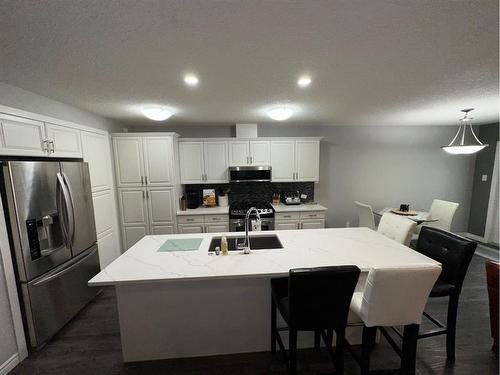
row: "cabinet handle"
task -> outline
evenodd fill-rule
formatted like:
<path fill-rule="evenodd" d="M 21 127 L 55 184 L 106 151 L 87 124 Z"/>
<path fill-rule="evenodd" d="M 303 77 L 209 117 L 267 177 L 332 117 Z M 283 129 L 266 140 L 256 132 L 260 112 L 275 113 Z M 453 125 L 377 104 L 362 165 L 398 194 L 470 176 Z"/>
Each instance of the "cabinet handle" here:
<path fill-rule="evenodd" d="M 186 221 L 194 221 L 194 219 L 188 218 L 187 217 Z"/>
<path fill-rule="evenodd" d="M 149 192 L 150 191 L 146 190 L 146 198 L 149 199 Z"/>
<path fill-rule="evenodd" d="M 288 215 L 284 215 L 285 218 L 290 218 L 292 216 Z"/>
<path fill-rule="evenodd" d="M 145 185 L 149 184 L 148 183 L 148 177 L 146 176 L 144 176 Z"/>
<path fill-rule="evenodd" d="M 143 189 L 142 194 L 142 198 L 145 199 L 145 192 Z"/>
<path fill-rule="evenodd" d="M 54 142 L 55 141 L 51 140 L 49 142 L 49 153 L 54 153 L 55 151 L 55 147 Z"/>
<path fill-rule="evenodd" d="M 253 164 L 253 156 L 250 156 L 250 164 Z"/>
<path fill-rule="evenodd" d="M 144 178 L 145 177 L 141 176 L 141 185 L 144 185 Z"/>
<path fill-rule="evenodd" d="M 48 141 L 49 140 L 45 139 L 43 140 L 42 141 L 42 148 L 44 152 L 48 153 L 50 152 L 48 146 Z"/>
<path fill-rule="evenodd" d="M 312 214 L 307 215 L 310 217 L 315 217 L 318 215 Z"/>

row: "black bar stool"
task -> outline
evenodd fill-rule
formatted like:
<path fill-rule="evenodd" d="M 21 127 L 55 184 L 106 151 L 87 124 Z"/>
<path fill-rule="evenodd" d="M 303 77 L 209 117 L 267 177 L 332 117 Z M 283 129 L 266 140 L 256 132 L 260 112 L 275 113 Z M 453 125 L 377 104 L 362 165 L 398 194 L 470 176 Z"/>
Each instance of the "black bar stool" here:
<path fill-rule="evenodd" d="M 351 299 L 361 270 L 355 266 L 337 266 L 329 267 L 290 269 L 288 277 L 271 279 L 272 298 L 271 323 L 271 351 L 275 354 L 277 341 L 291 374 L 296 374 L 297 335 L 297 331 L 315 331 L 315 346 L 319 346 L 316 338 L 321 333 L 327 349 L 333 360 L 338 374 L 343 374 L 344 367 L 343 352 L 345 337 L 345 332 Z M 287 356 L 277 325 L 277 311 L 278 309 L 288 326 L 289 336 L 289 355 Z M 324 330 L 330 332 L 335 331 L 337 336 L 337 347 L 334 355 L 331 345 L 331 333 L 327 335 Z"/>
<path fill-rule="evenodd" d="M 418 339 L 439 335 L 446 334 L 446 339 L 447 359 L 451 361 L 455 360 L 455 348 L 456 326 L 458 304 L 463 282 L 468 268 L 477 246 L 476 243 L 465 238 L 443 230 L 431 227 L 423 226 L 420 232 L 416 248 L 417 251 L 441 263 L 442 265 L 442 272 L 435 284 L 431 292 L 430 297 L 449 297 L 447 317 L 447 324 L 445 325 L 425 311 L 423 315 L 439 328 L 429 331 L 420 333 Z"/>

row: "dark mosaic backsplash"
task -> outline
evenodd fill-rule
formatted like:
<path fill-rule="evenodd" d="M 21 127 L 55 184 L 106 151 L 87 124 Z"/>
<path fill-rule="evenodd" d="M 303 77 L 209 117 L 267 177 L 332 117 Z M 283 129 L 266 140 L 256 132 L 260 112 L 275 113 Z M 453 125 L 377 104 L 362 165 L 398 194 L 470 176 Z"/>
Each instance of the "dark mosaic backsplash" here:
<path fill-rule="evenodd" d="M 290 182 L 284 183 L 260 182 L 247 182 L 245 183 L 210 184 L 185 185 L 185 192 L 199 192 L 201 197 L 202 189 L 215 189 L 217 197 L 224 190 L 230 189 L 229 198 L 229 203 L 244 201 L 265 200 L 271 202 L 273 193 L 277 192 L 281 193 L 282 199 L 284 192 L 298 191 L 302 194 L 306 194 L 307 198 L 306 201 L 314 201 L 314 182 Z"/>

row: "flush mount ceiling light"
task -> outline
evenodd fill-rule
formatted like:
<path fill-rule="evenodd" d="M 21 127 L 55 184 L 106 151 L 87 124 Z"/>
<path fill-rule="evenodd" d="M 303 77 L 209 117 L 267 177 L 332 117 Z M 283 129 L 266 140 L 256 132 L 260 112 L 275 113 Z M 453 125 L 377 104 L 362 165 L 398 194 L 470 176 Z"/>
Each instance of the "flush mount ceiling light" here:
<path fill-rule="evenodd" d="M 442 146 L 441 148 L 448 153 L 453 154 L 472 154 L 480 151 L 488 146 L 488 144 L 483 144 L 476 136 L 472 127 L 472 117 L 469 117 L 469 113 L 475 108 L 462 109 L 462 112 L 464 112 L 464 117 L 458 121 L 460 121 L 459 128 L 455 136 L 452 140 L 448 146 Z"/>
<path fill-rule="evenodd" d="M 189 86 L 193 87 L 197 86 L 199 82 L 199 78 L 195 75 L 191 73 L 190 74 L 186 74 L 184 77 L 184 82 Z"/>
<path fill-rule="evenodd" d="M 304 75 L 300 77 L 299 78 L 297 81 L 297 85 L 302 88 L 306 88 L 307 87 L 311 84 L 312 80 L 310 76 L 306 75 Z"/>
<path fill-rule="evenodd" d="M 276 121 L 284 121 L 288 119 L 292 116 L 294 112 L 292 108 L 288 106 L 278 106 L 271 108 L 267 111 L 267 115 L 272 119 Z"/>
<path fill-rule="evenodd" d="M 161 107 L 148 107 L 142 109 L 142 114 L 143 112 L 144 116 L 152 120 L 157 121 L 162 121 L 166 120 L 171 117 L 174 113 L 173 111 L 167 108 Z"/>

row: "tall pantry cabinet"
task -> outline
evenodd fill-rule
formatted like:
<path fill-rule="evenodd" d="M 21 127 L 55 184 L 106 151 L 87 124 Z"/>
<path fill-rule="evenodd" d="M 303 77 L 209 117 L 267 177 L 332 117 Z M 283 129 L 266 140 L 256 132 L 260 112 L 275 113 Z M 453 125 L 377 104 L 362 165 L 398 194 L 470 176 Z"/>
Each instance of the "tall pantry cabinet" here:
<path fill-rule="evenodd" d="M 179 180 L 177 166 L 178 156 L 178 135 L 174 133 L 116 133 L 112 135 L 115 164 L 115 173 L 120 213 L 120 222 L 122 233 L 123 249 L 127 250 L 147 234 L 170 234 L 175 233 L 176 223 L 177 193 Z"/>

